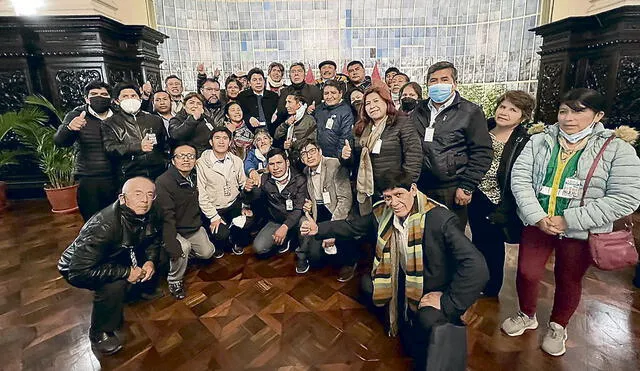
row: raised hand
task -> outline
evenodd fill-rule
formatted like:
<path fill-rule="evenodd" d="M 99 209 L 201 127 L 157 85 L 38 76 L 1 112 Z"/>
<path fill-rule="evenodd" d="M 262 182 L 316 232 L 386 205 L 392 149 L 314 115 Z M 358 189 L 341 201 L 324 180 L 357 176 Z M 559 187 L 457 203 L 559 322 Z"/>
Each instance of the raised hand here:
<path fill-rule="evenodd" d="M 142 87 L 142 92 L 143 98 L 148 99 L 151 95 L 153 93 L 153 89 L 151 83 L 148 81 L 144 83 Z"/>
<path fill-rule="evenodd" d="M 85 118 L 86 114 L 86 111 L 82 111 L 80 115 L 76 117 L 67 125 L 68 129 L 72 130 L 73 131 L 78 131 L 83 128 L 86 124 L 87 122 Z"/>
<path fill-rule="evenodd" d="M 207 73 L 205 71 L 205 67 L 203 63 L 199 63 L 196 70 L 198 74 L 203 74 Z"/>
<path fill-rule="evenodd" d="M 343 148 L 341 152 L 341 155 L 342 159 L 346 160 L 350 158 L 352 153 L 352 150 L 349 141 L 346 139 L 345 139 Z"/>

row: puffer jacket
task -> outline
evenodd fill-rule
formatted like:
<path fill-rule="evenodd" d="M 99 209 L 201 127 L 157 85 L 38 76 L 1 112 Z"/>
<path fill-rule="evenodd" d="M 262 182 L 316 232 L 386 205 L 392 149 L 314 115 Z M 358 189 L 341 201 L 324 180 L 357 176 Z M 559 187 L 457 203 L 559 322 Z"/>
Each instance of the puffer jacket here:
<path fill-rule="evenodd" d="M 158 116 L 141 111 L 133 115 L 118 110 L 115 114 L 104 122 L 101 128 L 104 141 L 105 150 L 107 154 L 120 164 L 118 174 L 121 181 L 137 176 L 144 176 L 153 180 L 166 170 L 168 147 L 168 139 L 162 119 Z M 142 152 L 141 141 L 148 134 L 155 134 L 157 142 L 151 152 Z"/>
<path fill-rule="evenodd" d="M 631 128 L 619 128 L 614 131 L 605 129 L 601 123 L 597 123 L 578 162 L 578 168 L 575 176 L 584 184 L 587 174 L 603 144 L 614 132 L 617 137 L 607 147 L 595 171 L 585 195 L 585 206 L 580 207 L 580 199 L 572 199 L 563 214 L 568 227 L 565 236 L 586 241 L 589 232 L 596 233 L 606 233 L 611 231 L 615 220 L 633 213 L 640 204 L 640 161 L 633 147 L 622 138 L 635 140 L 637 133 Z M 511 179 L 511 187 L 518 206 L 518 214 L 525 225 L 533 225 L 547 216 L 537 197 L 543 186 L 545 175 L 552 151 L 558 140 L 559 126 L 555 124 L 545 128 L 543 133 L 533 135 L 514 164 Z"/>
<path fill-rule="evenodd" d="M 210 116 L 205 112 L 197 121 L 193 115 L 187 114 L 185 110 L 181 110 L 175 117 L 171 118 L 169 126 L 169 134 L 172 140 L 179 142 L 187 142 L 196 148 L 198 158 L 206 149 L 211 149 L 210 140 L 211 131 L 217 126 L 221 126 L 225 124 L 222 122 L 218 124 L 213 117 Z"/>
<path fill-rule="evenodd" d="M 151 261 L 157 266 L 160 246 L 162 242 L 162 222 L 154 208 L 144 217 L 137 216 L 125 206 L 117 201 L 91 217 L 82 228 L 77 238 L 66 248 L 58 262 L 58 271 L 72 286 L 94 290 L 107 283 L 122 279 L 126 279 L 129 275 L 132 263 L 129 251 L 134 250 L 137 262 L 140 267 L 147 261 Z"/>
<path fill-rule="evenodd" d="M 92 115 L 87 109 L 87 105 L 83 105 L 77 107 L 68 113 L 65 117 L 54 136 L 54 143 L 60 147 L 66 147 L 75 146 L 76 165 L 75 172 L 75 176 L 89 176 L 112 177 L 114 171 L 112 162 L 107 156 L 104 148 L 101 130 L 102 120 Z M 68 126 L 71 121 L 86 111 L 85 119 L 87 123 L 85 127 L 78 131 L 69 130 Z"/>
<path fill-rule="evenodd" d="M 354 117 L 350 106 L 346 102 L 342 101 L 334 106 L 329 106 L 323 103 L 315 110 L 314 115 L 317 125 L 317 139 L 319 146 L 322 150 L 324 156 L 337 158 L 340 157 L 345 140 L 353 141 L 353 133 Z M 327 129 L 326 124 L 331 117 L 333 121 L 332 129 Z"/>

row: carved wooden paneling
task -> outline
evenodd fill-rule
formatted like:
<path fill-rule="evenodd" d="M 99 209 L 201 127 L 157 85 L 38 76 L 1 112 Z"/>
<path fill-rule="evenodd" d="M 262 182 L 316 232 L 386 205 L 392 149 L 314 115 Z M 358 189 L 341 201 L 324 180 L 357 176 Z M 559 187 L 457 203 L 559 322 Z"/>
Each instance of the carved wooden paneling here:
<path fill-rule="evenodd" d="M 615 96 L 614 103 L 609 116 L 609 123 L 613 125 L 631 124 L 635 124 L 640 127 L 640 56 L 634 57 L 623 57 L 620 61 L 618 67 L 618 72 L 616 78 L 617 91 Z"/>
<path fill-rule="evenodd" d="M 10 111 L 19 109 L 23 104 L 24 98 L 29 94 L 27 80 L 24 70 L 15 69 L 17 70 L 5 71 L 0 71 L 0 114 Z"/>
<path fill-rule="evenodd" d="M 552 123 L 556 121 L 559 95 L 560 95 L 560 84 L 563 64 L 559 62 L 546 64 L 541 67 L 541 74 L 539 77 L 539 84 L 538 103 L 540 118 L 543 122 Z"/>
<path fill-rule="evenodd" d="M 95 69 L 88 70 L 80 69 L 65 69 L 57 71 L 55 78 L 58 90 L 60 104 L 65 111 L 70 110 L 84 103 L 84 99 L 83 88 L 90 82 L 96 80 L 103 80 L 100 71 Z"/>

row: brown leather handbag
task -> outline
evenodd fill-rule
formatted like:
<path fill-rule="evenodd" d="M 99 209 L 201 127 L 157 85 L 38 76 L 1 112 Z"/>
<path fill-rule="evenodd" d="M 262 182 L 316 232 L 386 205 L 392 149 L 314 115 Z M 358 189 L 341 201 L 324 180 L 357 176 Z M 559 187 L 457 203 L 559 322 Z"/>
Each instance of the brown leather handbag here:
<path fill-rule="evenodd" d="M 635 245 L 632 230 L 633 223 L 631 216 L 627 216 L 615 222 L 614 225 L 624 221 L 624 228 L 607 233 L 589 233 L 588 242 L 593 263 L 598 268 L 602 270 L 615 270 L 638 264 L 639 257 Z M 584 206 L 584 198 L 591 179 L 600 160 L 606 148 L 616 135 L 611 135 L 605 142 L 595 159 L 591 167 L 585 180 L 580 207 Z"/>

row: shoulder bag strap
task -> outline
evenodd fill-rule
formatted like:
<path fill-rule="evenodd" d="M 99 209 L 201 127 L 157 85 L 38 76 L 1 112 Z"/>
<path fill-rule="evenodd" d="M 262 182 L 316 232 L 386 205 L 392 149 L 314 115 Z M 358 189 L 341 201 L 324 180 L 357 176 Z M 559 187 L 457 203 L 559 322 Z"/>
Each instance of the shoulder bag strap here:
<path fill-rule="evenodd" d="M 611 141 L 615 138 L 615 134 L 612 134 L 605 142 L 597 155 L 594 160 L 594 161 L 589 170 L 584 183 L 581 201 L 580 206 L 584 206 L 584 199 L 589 185 L 592 177 L 599 162 L 602 157 L 604 152 Z"/>

